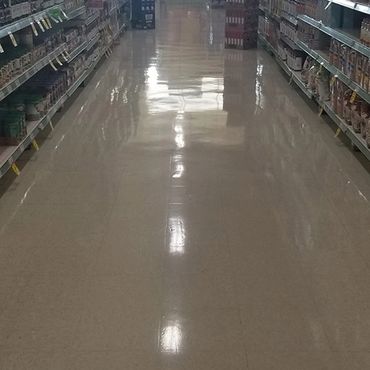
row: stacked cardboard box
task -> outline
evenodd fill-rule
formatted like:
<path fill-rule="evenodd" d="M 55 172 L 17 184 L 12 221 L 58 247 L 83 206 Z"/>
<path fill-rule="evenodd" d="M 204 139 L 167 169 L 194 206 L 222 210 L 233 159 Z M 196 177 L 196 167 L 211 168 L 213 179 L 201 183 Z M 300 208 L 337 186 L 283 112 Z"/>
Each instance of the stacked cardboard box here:
<path fill-rule="evenodd" d="M 246 49 L 255 48 L 257 44 L 258 11 L 258 0 L 226 0 L 225 29 L 225 47 L 227 48 Z"/>

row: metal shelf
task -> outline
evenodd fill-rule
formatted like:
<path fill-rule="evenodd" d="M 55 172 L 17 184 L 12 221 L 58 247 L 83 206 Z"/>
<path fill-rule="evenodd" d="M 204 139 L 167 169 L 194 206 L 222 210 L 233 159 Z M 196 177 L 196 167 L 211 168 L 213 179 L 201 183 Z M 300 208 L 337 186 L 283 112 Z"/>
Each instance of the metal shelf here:
<path fill-rule="evenodd" d="M 328 115 L 332 120 L 351 141 L 365 156 L 370 161 L 370 150 L 367 146 L 366 142 L 359 134 L 355 133 L 351 126 L 348 126 L 343 119 L 338 116 L 327 102 L 322 102 L 316 99 L 315 99 L 319 105 Z M 284 71 L 290 76 L 292 81 L 304 92 L 306 96 L 310 99 L 314 98 L 313 92 L 307 88 L 303 81 L 299 77 L 299 73 L 291 70 L 281 59 L 278 55 L 276 51 L 268 41 L 259 33 L 259 38 L 262 42 L 267 50 L 272 52 L 275 57 L 277 62 Z M 303 45 L 302 49 L 309 49 L 306 45 L 301 42 L 299 43 Z M 318 57 L 324 59 L 317 53 L 312 51 Z M 314 56 L 309 53 L 312 57 L 316 59 Z"/>
<path fill-rule="evenodd" d="M 298 22 L 296 18 L 293 16 L 283 11 L 281 13 L 281 18 L 283 18 L 295 26 L 297 26 Z"/>
<path fill-rule="evenodd" d="M 27 17 L 18 19 L 11 23 L 0 28 L 0 39 L 4 37 L 8 36 L 9 33 L 14 33 L 30 26 L 31 22 L 35 22 L 46 16 L 48 16 L 50 11 L 58 9 L 62 10 L 62 5 L 57 5 L 46 9 L 37 13 L 32 14 Z M 68 19 L 72 19 L 82 14 L 85 10 L 85 6 L 83 6 L 74 10 L 67 14 Z"/>
<path fill-rule="evenodd" d="M 90 41 L 87 42 L 86 49 L 88 51 L 95 45 L 98 40 L 100 36 L 99 37 L 99 32 L 97 32 Z"/>
<path fill-rule="evenodd" d="M 57 48 L 32 66 L 27 70 L 20 75 L 16 77 L 6 85 L 0 89 L 0 101 L 10 94 L 34 75 L 46 66 L 50 61 L 54 59 L 62 53 L 65 48 L 65 44 L 62 44 Z"/>
<path fill-rule="evenodd" d="M 97 59 L 73 84 L 48 112 L 44 117 L 37 121 L 30 122 L 27 127 L 27 136 L 19 145 L 6 147 L 0 154 L 0 178 L 7 172 L 24 151 L 32 142 L 40 131 L 42 131 L 50 122 L 52 118 L 67 100 L 67 99 L 73 95 L 78 88 L 94 70 L 104 53 L 102 53 Z"/>
<path fill-rule="evenodd" d="M 271 18 L 278 22 L 280 22 L 280 17 L 270 12 L 268 9 L 261 6 L 259 6 L 259 9 L 265 13 L 265 15 L 266 15 Z"/>
<path fill-rule="evenodd" d="M 82 15 L 86 12 L 86 9 L 84 5 L 80 7 L 76 9 L 75 9 L 68 13 L 67 14 L 68 19 L 72 19 Z"/>
<path fill-rule="evenodd" d="M 365 4 L 359 3 L 354 2 L 349 0 L 329 0 L 329 4 L 332 3 L 348 8 L 353 10 L 367 14 L 370 14 L 370 6 Z"/>
<path fill-rule="evenodd" d="M 345 33 L 324 25 L 321 21 L 318 21 L 306 15 L 298 15 L 297 18 L 298 19 L 323 32 L 339 41 L 355 50 L 364 55 L 370 57 L 370 48 L 361 43 L 360 40 Z"/>
<path fill-rule="evenodd" d="M 282 34 L 280 34 L 280 39 L 292 49 L 295 50 L 300 50 L 300 49 L 296 43 L 292 40 L 286 36 Z"/>
<path fill-rule="evenodd" d="M 302 91 L 309 99 L 312 99 L 313 95 L 312 91 L 308 89 L 304 83 L 299 77 L 299 73 L 290 69 L 288 65 L 281 59 L 277 52 L 269 42 L 259 33 L 258 35 L 260 39 L 264 45 L 267 50 L 272 52 L 275 57 L 276 60 L 279 65 L 283 70 L 291 79 Z"/>
<path fill-rule="evenodd" d="M 292 71 L 292 75 L 291 76 L 292 80 L 302 91 L 309 99 L 312 99 L 314 95 L 312 91 L 311 90 L 307 88 L 306 84 L 303 82 L 299 76 L 299 73 L 296 71 Z"/>
<path fill-rule="evenodd" d="M 18 19 L 11 23 L 0 28 L 0 38 L 2 38 L 8 36 L 8 33 L 14 33 L 20 30 L 30 26 L 31 22 L 34 22 L 48 15 L 49 11 L 57 9 L 61 9 L 61 5 L 56 5 L 36 13 L 32 14 L 27 17 Z"/>
<path fill-rule="evenodd" d="M 334 75 L 335 75 L 347 86 L 354 91 L 362 98 L 367 102 L 370 103 L 370 94 L 349 78 L 337 68 L 328 62 L 326 58 L 325 58 L 318 52 L 309 48 L 306 44 L 301 41 L 297 41 L 297 45 L 304 51 L 323 66 L 326 69 Z"/>
<path fill-rule="evenodd" d="M 118 38 L 122 31 L 124 29 L 126 25 L 124 24 L 123 23 L 119 29 L 116 34 L 113 35 L 113 40 L 116 40 Z"/>
<path fill-rule="evenodd" d="M 110 16 L 114 14 L 113 13 L 119 9 L 119 7 L 117 4 L 116 6 L 112 8 L 109 12 L 109 14 Z"/>
<path fill-rule="evenodd" d="M 88 41 L 84 41 L 83 43 L 73 50 L 70 54 L 70 58 L 68 59 L 68 63 L 69 62 L 73 61 L 76 57 L 86 49 L 88 43 L 86 42 Z"/>
<path fill-rule="evenodd" d="M 351 126 L 347 125 L 344 120 L 337 115 L 330 106 L 327 102 L 318 102 L 319 104 L 328 115 L 336 124 L 341 130 L 352 142 L 366 157 L 370 161 L 370 150 L 367 146 L 366 142 L 359 134 L 355 133 Z"/>
<path fill-rule="evenodd" d="M 97 19 L 98 19 L 100 15 L 99 11 L 95 11 L 94 14 L 85 20 L 85 25 L 87 26 L 89 25 Z"/>

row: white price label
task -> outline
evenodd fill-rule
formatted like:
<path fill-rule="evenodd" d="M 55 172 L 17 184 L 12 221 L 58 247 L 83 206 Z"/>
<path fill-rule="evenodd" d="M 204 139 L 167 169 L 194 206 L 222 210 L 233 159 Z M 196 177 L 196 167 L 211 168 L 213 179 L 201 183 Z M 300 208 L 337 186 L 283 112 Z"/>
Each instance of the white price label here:
<path fill-rule="evenodd" d="M 33 32 L 35 36 L 38 36 L 38 33 L 36 28 L 33 22 L 31 20 L 30 24 Z"/>
<path fill-rule="evenodd" d="M 66 13 L 62 10 L 61 11 L 63 15 L 66 19 L 70 19 L 69 18 Z"/>
<path fill-rule="evenodd" d="M 51 67 L 52 67 L 54 71 L 57 71 L 57 69 L 53 62 L 53 61 L 50 60 L 49 63 Z"/>
<path fill-rule="evenodd" d="M 61 67 L 63 65 L 58 56 L 55 58 L 57 62 Z"/>
<path fill-rule="evenodd" d="M 45 19 L 50 29 L 52 28 L 52 26 L 51 22 L 48 17 L 45 17 Z"/>
<path fill-rule="evenodd" d="M 65 61 L 66 62 L 68 62 L 68 59 L 64 52 L 61 54 L 61 55 Z"/>
<path fill-rule="evenodd" d="M 15 38 L 13 34 L 9 31 L 8 34 L 14 47 L 17 47 L 17 43 Z"/>
<path fill-rule="evenodd" d="M 45 29 L 49 29 L 49 27 L 45 19 L 43 18 L 41 18 L 41 21 Z"/>
<path fill-rule="evenodd" d="M 0 45 L 0 53 L 4 53 L 4 50 L 1 44 Z"/>
<path fill-rule="evenodd" d="M 36 21 L 42 32 L 45 32 L 45 30 L 40 20 L 38 20 Z"/>

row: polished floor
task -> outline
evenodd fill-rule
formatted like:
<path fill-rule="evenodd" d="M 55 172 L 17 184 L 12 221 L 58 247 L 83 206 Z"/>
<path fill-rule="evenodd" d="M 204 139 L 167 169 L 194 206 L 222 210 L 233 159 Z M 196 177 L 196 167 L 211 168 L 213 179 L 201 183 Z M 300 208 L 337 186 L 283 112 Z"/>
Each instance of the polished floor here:
<path fill-rule="evenodd" d="M 21 177 L 2 179 L 3 194 L 0 200 L 0 370 L 7 370 L 318 370 L 364 370 L 370 368 L 370 182 L 368 165 L 346 145 L 289 84 L 274 61 L 263 50 L 239 51 L 223 50 L 223 12 L 201 4 L 167 1 L 158 4 L 158 30 L 129 32 L 60 119 L 53 133 L 45 139 L 38 153 L 25 153 Z"/>

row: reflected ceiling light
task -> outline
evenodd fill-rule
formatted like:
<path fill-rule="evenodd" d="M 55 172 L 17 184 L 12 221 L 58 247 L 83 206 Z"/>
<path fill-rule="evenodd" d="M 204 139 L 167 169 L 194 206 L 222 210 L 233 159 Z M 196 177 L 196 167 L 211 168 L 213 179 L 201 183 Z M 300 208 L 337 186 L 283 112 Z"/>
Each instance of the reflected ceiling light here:
<path fill-rule="evenodd" d="M 182 218 L 180 217 L 171 217 L 169 220 L 169 226 L 170 238 L 169 243 L 170 253 L 173 254 L 183 254 L 185 250 L 185 238 L 186 240 L 185 226 Z"/>
<path fill-rule="evenodd" d="M 176 133 L 175 140 L 177 148 L 179 148 L 180 149 L 185 147 L 184 135 L 182 133 L 178 133 L 177 135 Z"/>
<path fill-rule="evenodd" d="M 158 77 L 158 72 L 156 66 L 150 66 L 147 70 L 146 74 L 147 76 L 147 83 L 149 86 L 153 86 L 157 85 Z"/>
<path fill-rule="evenodd" d="M 162 353 L 163 352 L 170 353 L 177 353 L 179 352 L 181 348 L 182 338 L 182 332 L 180 324 L 177 322 L 175 322 L 171 325 L 169 325 L 163 328 L 161 332 L 160 344 Z"/>
<path fill-rule="evenodd" d="M 172 176 L 172 178 L 181 178 L 183 174 L 185 169 L 184 165 L 179 163 L 180 164 L 176 164 L 175 170 Z"/>

